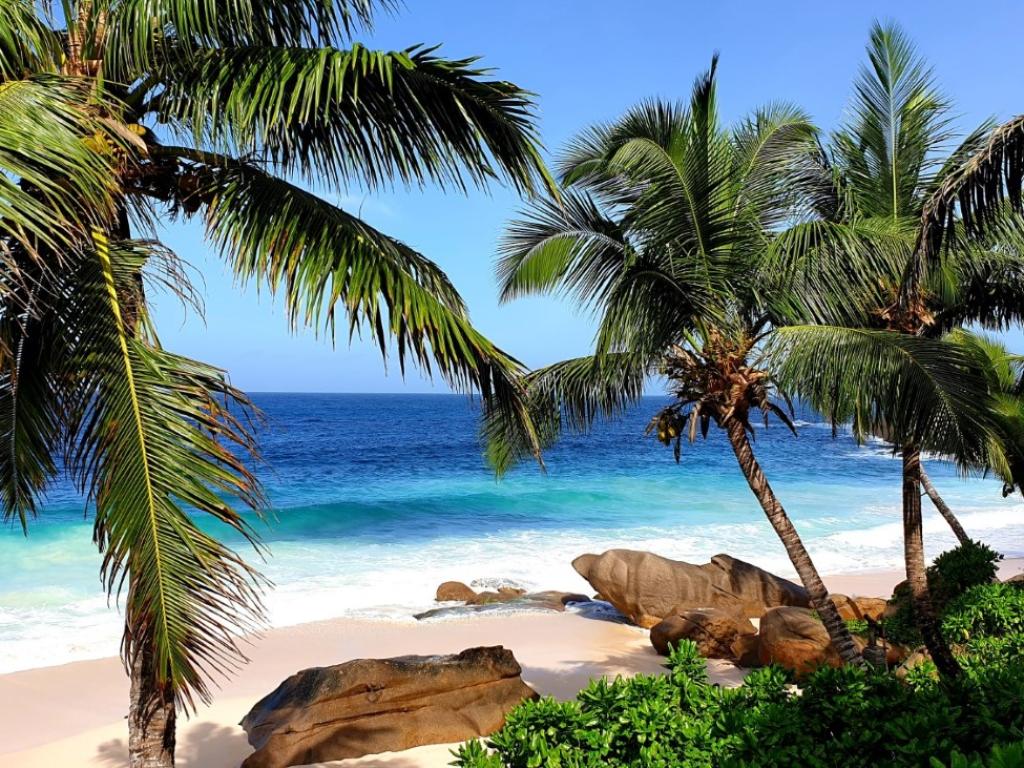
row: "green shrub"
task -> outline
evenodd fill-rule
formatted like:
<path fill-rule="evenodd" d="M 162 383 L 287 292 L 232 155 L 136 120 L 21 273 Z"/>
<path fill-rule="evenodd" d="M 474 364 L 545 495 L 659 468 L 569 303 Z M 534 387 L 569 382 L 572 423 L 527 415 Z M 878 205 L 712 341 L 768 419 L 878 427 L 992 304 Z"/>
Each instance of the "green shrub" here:
<path fill-rule="evenodd" d="M 863 619 L 849 619 L 844 622 L 851 634 L 862 636 L 866 636 L 868 633 L 868 622 Z"/>
<path fill-rule="evenodd" d="M 942 620 L 943 632 L 951 643 L 963 643 L 979 637 L 1005 636 L 1015 633 L 1024 633 L 1024 590 L 1011 585 L 997 582 L 974 586 L 948 605 Z"/>
<path fill-rule="evenodd" d="M 970 541 L 951 550 L 941 553 L 928 569 L 928 579 L 930 592 L 937 610 L 942 612 L 945 606 L 975 586 L 991 583 L 996 577 L 999 562 L 1003 556 L 983 543 Z"/>
<path fill-rule="evenodd" d="M 1003 556 L 983 543 L 970 541 L 951 550 L 941 553 L 927 570 L 929 590 L 936 611 L 941 615 L 946 611 L 947 606 L 973 587 L 992 583 L 994 579 Z M 909 646 L 920 645 L 922 641 L 914 619 L 909 585 L 905 582 L 897 587 L 890 602 L 895 608 L 891 615 L 883 619 L 881 623 L 886 639 L 897 644 Z"/>
<path fill-rule="evenodd" d="M 930 761 L 931 768 L 1024 768 L 1024 741 L 994 746 L 986 757 L 968 757 L 957 752 L 953 753 L 948 764 L 934 758 Z"/>
<path fill-rule="evenodd" d="M 959 652 L 961 663 L 970 671 L 979 668 L 1024 662 L 1024 590 L 1008 584 L 992 583 L 973 587 L 950 604 L 942 620 L 942 630 L 945 637 Z"/>
<path fill-rule="evenodd" d="M 684 640 L 668 658 L 669 675 L 594 681 L 571 703 L 546 698 L 522 704 L 509 715 L 505 727 L 489 739 L 485 750 L 475 741 L 458 749 L 453 765 L 469 768 L 592 768 L 599 766 L 656 768 L 697 767 L 790 768 L 794 766 L 926 766 L 933 757 L 944 763 L 989 752 L 996 745 L 1024 738 L 1024 667 L 1019 663 L 995 667 L 978 665 L 960 680 L 942 685 L 926 675 L 908 685 L 885 673 L 853 667 L 822 668 L 803 681 L 800 695 L 793 694 L 789 676 L 776 666 L 752 671 L 741 688 L 722 689 L 708 682 L 705 665 L 694 644 Z"/>

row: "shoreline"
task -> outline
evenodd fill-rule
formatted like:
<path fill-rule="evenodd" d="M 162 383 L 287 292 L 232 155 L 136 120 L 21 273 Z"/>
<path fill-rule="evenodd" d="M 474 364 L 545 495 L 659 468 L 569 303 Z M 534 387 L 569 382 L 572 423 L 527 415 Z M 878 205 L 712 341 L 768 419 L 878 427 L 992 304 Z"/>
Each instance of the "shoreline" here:
<path fill-rule="evenodd" d="M 256 701 L 297 669 L 334 664 L 354 658 L 449 653 L 478 645 L 502 645 L 511 649 L 523 667 L 523 679 L 542 693 L 569 699 L 593 677 L 660 672 L 663 659 L 652 650 L 646 630 L 573 613 L 500 612 L 434 621 L 338 618 L 273 628 L 246 640 L 245 651 L 251 661 L 214 691 L 213 705 L 201 707 L 193 718 L 179 720 L 179 768 L 225 768 L 236 765 L 251 751 L 237 722 Z M 108 657 L 0 674 L 0 768 L 39 768 L 55 765 L 119 768 L 125 765 L 127 680 L 118 657 Z M 876 570 L 824 576 L 830 591 L 849 595 L 886 596 L 903 577 L 901 570 Z M 392 755 L 369 756 L 338 765 L 422 767 L 445 766 L 450 759 L 447 746 L 434 745 Z M 724 685 L 738 685 L 744 673 L 727 661 L 709 661 L 712 678 Z M 1002 562 L 1001 579 L 1024 572 L 1024 559 L 1013 558 Z"/>

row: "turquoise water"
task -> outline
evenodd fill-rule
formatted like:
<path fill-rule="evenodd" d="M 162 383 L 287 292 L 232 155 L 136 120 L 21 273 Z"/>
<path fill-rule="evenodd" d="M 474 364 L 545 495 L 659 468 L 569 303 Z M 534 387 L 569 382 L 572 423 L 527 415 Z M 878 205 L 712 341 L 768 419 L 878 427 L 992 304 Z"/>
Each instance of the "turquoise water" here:
<path fill-rule="evenodd" d="M 267 417 L 260 434 L 265 463 L 259 470 L 273 504 L 272 518 L 259 526 L 273 555 L 262 568 L 276 586 L 266 597 L 272 624 L 283 625 L 341 615 L 404 620 L 431 604 L 436 584 L 448 579 L 485 583 L 506 579 L 539 589 L 586 589 L 569 564 L 580 553 L 615 547 L 647 549 L 675 558 L 700 561 L 724 551 L 791 576 L 786 556 L 741 476 L 729 447 L 719 433 L 684 449 L 682 464 L 642 430 L 661 400 L 651 397 L 625 419 L 598 427 L 592 435 L 567 439 L 547 455 L 547 475 L 528 465 L 498 483 L 482 461 L 475 411 L 465 397 L 432 395 L 318 395 L 262 394 L 255 398 Z M 64 485 L 55 488 L 26 538 L 14 527 L 0 533 L 0 672 L 116 653 L 121 618 L 99 587 L 99 558 L 91 541 L 91 518 L 82 501 Z M 754 448 L 822 573 L 894 567 L 901 565 L 899 462 L 882 443 L 858 446 L 847 434 L 833 439 L 830 429 L 806 413 L 797 439 L 778 424 L 759 432 Z M 997 480 L 961 480 L 949 465 L 931 460 L 927 468 L 970 534 L 1012 555 L 1024 555 L 1024 503 L 1019 496 L 1003 500 Z M 953 544 L 952 534 L 926 504 L 926 540 L 931 556 Z"/>

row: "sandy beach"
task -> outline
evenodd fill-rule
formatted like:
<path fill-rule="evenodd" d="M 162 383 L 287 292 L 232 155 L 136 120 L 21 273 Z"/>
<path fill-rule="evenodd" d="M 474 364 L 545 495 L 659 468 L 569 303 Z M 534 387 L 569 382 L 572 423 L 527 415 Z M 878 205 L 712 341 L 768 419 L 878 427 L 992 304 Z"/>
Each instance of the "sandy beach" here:
<path fill-rule="evenodd" d="M 254 703 L 291 673 L 306 667 L 328 665 L 355 658 L 456 652 L 476 645 L 503 645 L 512 649 L 523 668 L 523 679 L 541 693 L 569 699 L 593 677 L 660 672 L 662 660 L 651 648 L 646 630 L 572 614 L 522 613 L 430 622 L 392 622 L 339 619 L 274 629 L 253 640 L 248 650 L 251 662 L 221 686 L 212 704 L 178 726 L 178 765 L 184 768 L 234 768 L 251 752 L 238 722 Z M 119 768 L 126 765 L 126 729 L 127 681 L 116 657 L 22 671 L 0 676 L 0 768 L 40 768 L 61 767 Z M 449 745 L 432 745 L 399 753 L 375 755 L 333 764 L 388 767 L 393 768 L 438 768 L 450 762 Z M 830 590 L 851 595 L 887 595 L 903 575 L 898 571 L 876 571 L 826 577 Z M 739 684 L 743 672 L 725 661 L 710 661 L 711 678 L 724 685 Z M 1002 578 L 1024 572 L 1024 560 L 1005 560 L 1001 570 Z"/>

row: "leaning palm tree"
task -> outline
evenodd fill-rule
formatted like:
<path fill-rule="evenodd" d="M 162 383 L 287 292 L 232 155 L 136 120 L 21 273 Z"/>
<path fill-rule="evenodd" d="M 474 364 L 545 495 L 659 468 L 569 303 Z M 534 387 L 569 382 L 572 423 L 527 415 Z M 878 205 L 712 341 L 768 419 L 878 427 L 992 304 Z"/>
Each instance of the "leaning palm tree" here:
<path fill-rule="evenodd" d="M 262 508 L 260 487 L 248 466 L 256 447 L 248 424 L 249 401 L 214 367 L 171 353 L 160 344 L 147 300 L 155 290 L 168 289 L 190 302 L 194 297 L 183 262 L 156 239 L 156 224 L 200 217 L 210 241 L 243 281 L 255 281 L 282 295 L 292 324 L 367 333 L 385 353 L 394 341 L 401 367 L 413 360 L 459 389 L 481 392 L 486 410 L 524 428 L 523 442 L 536 447 L 516 376 L 519 365 L 474 329 L 457 292 L 434 262 L 301 186 L 312 182 L 331 188 L 429 182 L 460 188 L 501 178 L 527 193 L 548 179 L 539 157 L 529 94 L 464 60 L 443 59 L 434 49 L 372 51 L 351 38 L 371 21 L 372 0 L 248 0 L 210 5 L 194 0 L 65 0 L 55 8 L 25 0 L 6 0 L 0 7 L 0 429 L 0 491 L 4 517 L 28 526 L 49 483 L 64 470 L 77 482 L 95 508 L 94 538 L 103 555 L 102 574 L 107 590 L 124 598 L 123 658 L 131 676 L 129 756 L 132 766 L 172 766 L 176 710 L 209 698 L 209 680 L 244 661 L 234 637 L 261 621 L 261 577 L 239 556 L 197 525 L 196 514 L 210 515 L 260 545 L 242 510 Z"/>
<path fill-rule="evenodd" d="M 815 379 L 792 385 L 831 418 L 853 418 L 857 434 L 884 434 L 903 455 L 903 507 L 906 569 L 922 634 L 941 672 L 954 676 L 959 669 L 938 631 L 926 581 L 920 506 L 921 449 L 953 456 L 965 469 L 985 465 L 985 448 L 996 429 L 992 414 L 982 415 L 976 435 L 970 436 L 971 421 L 956 416 L 947 406 L 926 419 L 893 422 L 904 410 L 905 393 L 884 377 L 877 377 L 878 387 L 848 379 L 850 370 L 865 370 L 852 362 L 836 328 L 859 329 L 935 340 L 953 329 L 976 323 L 996 330 L 1024 318 L 1024 268 L 1020 259 L 1022 220 L 992 206 L 987 239 L 972 235 L 947 204 L 932 217 L 949 230 L 940 255 L 919 256 L 920 242 L 935 247 L 935 235 L 921 225 L 929 219 L 930 201 L 958 177 L 963 164 L 983 147 L 990 127 L 987 123 L 953 145 L 949 104 L 935 88 L 932 75 L 898 27 L 875 25 L 871 31 L 867 63 L 855 84 L 850 119 L 833 135 L 829 146 L 817 149 L 804 164 L 805 219 L 791 227 L 774 242 L 772 263 L 816 288 L 802 292 L 813 299 L 804 306 L 805 316 L 828 327 L 802 333 L 802 345 L 791 339 L 791 350 L 801 346 L 805 354 L 827 358 L 829 348 L 840 363 L 827 368 L 838 380 L 822 383 L 825 373 L 796 363 L 792 369 Z M 987 401 L 988 389 L 970 354 L 961 351 L 965 381 L 948 383 Z"/>
<path fill-rule="evenodd" d="M 785 303 L 785 295 L 758 266 L 776 227 L 790 214 L 787 171 L 813 140 L 815 131 L 800 111 L 782 104 L 760 110 L 731 130 L 722 126 L 717 115 L 715 64 L 697 80 L 688 106 L 655 102 L 643 103 L 612 124 L 591 129 L 575 141 L 561 159 L 562 199 L 540 202 L 507 230 L 499 270 L 504 300 L 532 292 L 567 290 L 598 313 L 599 325 L 595 354 L 536 370 L 527 379 L 529 397 L 551 439 L 560 427 L 585 431 L 598 415 L 614 416 L 640 399 L 648 376 L 665 376 L 674 402 L 653 417 L 651 429 L 680 456 L 683 437 L 706 436 L 712 424 L 725 431 L 746 480 L 784 546 L 841 658 L 851 663 L 861 658 L 801 539 L 754 456 L 752 419 L 773 415 L 794 430 L 784 399 L 776 399 L 771 374 L 757 365 L 757 346 Z M 523 452 L 496 413 L 486 426 L 493 461 L 501 467 L 522 457 Z"/>

